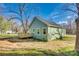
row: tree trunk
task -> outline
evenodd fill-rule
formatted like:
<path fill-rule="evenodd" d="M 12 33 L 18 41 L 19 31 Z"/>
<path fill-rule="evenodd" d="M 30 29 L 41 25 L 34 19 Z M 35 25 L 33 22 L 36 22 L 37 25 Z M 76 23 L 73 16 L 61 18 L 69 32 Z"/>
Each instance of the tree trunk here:
<path fill-rule="evenodd" d="M 25 35 L 27 33 L 23 22 L 22 20 L 23 31 Z"/>
<path fill-rule="evenodd" d="M 76 20 L 76 38 L 75 47 L 76 51 L 79 51 L 79 3 L 75 4 L 77 5 L 78 14 L 78 18 Z"/>
<path fill-rule="evenodd" d="M 79 18 L 77 18 L 76 21 L 76 40 L 75 47 L 76 51 L 79 51 Z"/>

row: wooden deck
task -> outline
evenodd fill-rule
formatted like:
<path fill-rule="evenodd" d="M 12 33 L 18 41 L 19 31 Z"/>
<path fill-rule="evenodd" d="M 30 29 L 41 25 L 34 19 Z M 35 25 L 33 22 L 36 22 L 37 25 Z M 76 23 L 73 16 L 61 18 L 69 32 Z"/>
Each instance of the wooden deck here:
<path fill-rule="evenodd" d="M 18 37 L 21 38 L 32 38 L 34 36 L 31 34 L 19 34 Z"/>

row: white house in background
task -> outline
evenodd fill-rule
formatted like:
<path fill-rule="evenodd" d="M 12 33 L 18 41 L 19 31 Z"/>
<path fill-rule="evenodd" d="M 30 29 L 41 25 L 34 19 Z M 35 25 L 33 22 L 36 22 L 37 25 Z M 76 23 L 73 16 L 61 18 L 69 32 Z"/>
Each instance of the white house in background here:
<path fill-rule="evenodd" d="M 5 32 L 7 33 L 5 34 L 13 34 L 16 33 L 11 30 L 9 30 Z"/>

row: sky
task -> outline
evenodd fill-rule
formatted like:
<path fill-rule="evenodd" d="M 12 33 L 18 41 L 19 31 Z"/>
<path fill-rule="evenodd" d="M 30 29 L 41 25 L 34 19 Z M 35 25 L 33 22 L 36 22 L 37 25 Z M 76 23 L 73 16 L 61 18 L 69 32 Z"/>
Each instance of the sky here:
<path fill-rule="evenodd" d="M 34 16 L 39 16 L 47 20 L 56 22 L 57 23 L 67 23 L 68 20 L 74 20 L 77 16 L 77 14 L 71 11 L 65 10 L 66 8 L 71 9 L 77 11 L 76 6 L 75 4 L 71 4 L 57 3 L 29 3 L 27 4 L 26 2 L 26 5 L 25 9 L 26 7 L 25 11 L 24 15 L 25 13 L 24 18 L 24 19 L 28 17 L 26 16 L 28 16 L 30 11 L 31 11 L 31 14 L 29 20 L 30 22 L 32 20 Z M 18 11 L 18 9 L 17 9 L 19 4 L 17 3 L 8 3 L 6 4 L 0 4 L 0 15 L 2 15 L 6 17 L 7 18 L 11 16 L 12 15 L 14 15 L 19 16 L 15 14 L 8 11 L 8 9 L 12 9 L 14 11 Z M 17 22 L 18 22 L 16 18 L 15 20 Z M 28 6 L 28 10 L 27 8 Z M 32 9 L 33 9 L 33 10 L 32 11 Z"/>

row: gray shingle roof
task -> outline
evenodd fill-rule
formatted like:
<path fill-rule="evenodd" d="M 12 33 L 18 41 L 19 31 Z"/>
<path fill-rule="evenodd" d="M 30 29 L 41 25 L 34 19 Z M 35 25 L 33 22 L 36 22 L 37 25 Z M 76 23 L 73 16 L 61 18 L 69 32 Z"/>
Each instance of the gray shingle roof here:
<path fill-rule="evenodd" d="M 59 26 L 61 25 L 54 23 L 56 22 L 48 21 L 46 20 L 38 16 L 33 18 L 36 18 L 48 26 L 53 27 L 63 28 L 61 27 L 63 26 Z"/>

